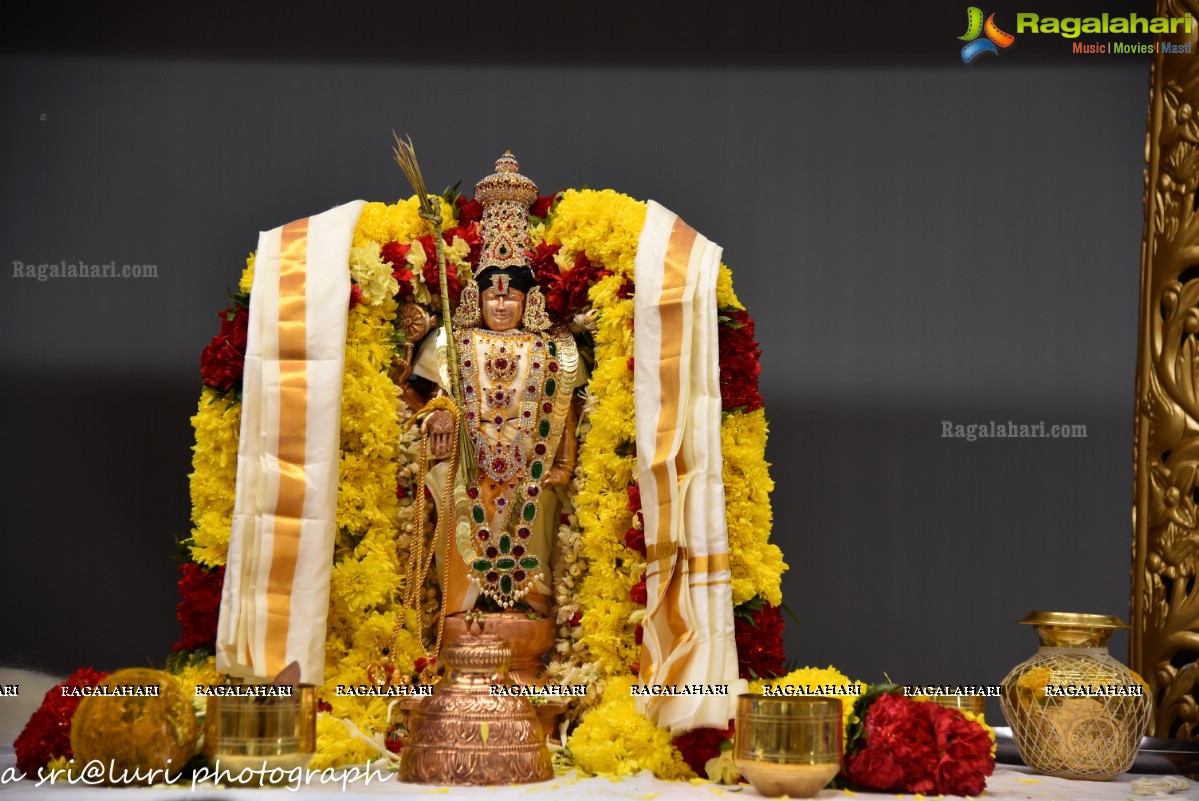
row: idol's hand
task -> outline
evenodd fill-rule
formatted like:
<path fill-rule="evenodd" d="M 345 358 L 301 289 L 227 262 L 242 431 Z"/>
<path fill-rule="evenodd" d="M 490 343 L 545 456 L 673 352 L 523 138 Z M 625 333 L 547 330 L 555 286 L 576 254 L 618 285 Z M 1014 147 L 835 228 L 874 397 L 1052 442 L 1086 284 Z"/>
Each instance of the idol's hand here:
<path fill-rule="evenodd" d="M 554 487 L 563 488 L 568 485 L 572 477 L 572 471 L 562 465 L 553 465 L 547 473 L 542 483 L 547 487 Z"/>
<path fill-rule="evenodd" d="M 444 458 L 449 455 L 452 445 L 454 422 L 453 414 L 449 410 L 443 409 L 437 409 L 428 415 L 421 425 L 422 433 L 430 435 L 430 452 L 432 457 L 436 459 Z"/>

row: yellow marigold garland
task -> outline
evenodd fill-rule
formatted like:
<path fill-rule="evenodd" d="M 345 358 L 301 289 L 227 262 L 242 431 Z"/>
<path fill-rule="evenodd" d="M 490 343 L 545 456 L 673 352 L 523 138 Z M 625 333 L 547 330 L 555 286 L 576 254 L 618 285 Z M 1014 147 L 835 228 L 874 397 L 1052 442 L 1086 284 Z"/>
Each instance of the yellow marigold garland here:
<path fill-rule="evenodd" d="M 621 772 L 633 764 L 650 768 L 663 779 L 692 774 L 673 745 L 651 762 L 627 757 L 645 747 L 643 730 L 630 728 L 630 716 L 639 717 L 627 697 L 629 666 L 640 657 L 633 632 L 644 617 L 644 608 L 630 600 L 630 590 L 645 570 L 645 561 L 624 544 L 624 534 L 637 520 L 628 507 L 627 487 L 636 479 L 636 459 L 627 446 L 635 440 L 632 370 L 634 301 L 620 292 L 633 279 L 636 248 L 645 214 L 645 204 L 613 191 L 565 191 L 543 236 L 547 243 L 562 245 L 558 265 L 571 264 L 578 252 L 613 273 L 592 285 L 589 296 L 598 318 L 595 336 L 595 366 L 588 386 L 584 417 L 587 436 L 580 447 L 574 497 L 578 535 L 572 540 L 561 537 L 563 552 L 585 560 L 587 570 L 580 583 L 571 576 L 569 588 L 556 576 L 559 622 L 566 625 L 575 611 L 583 612 L 578 626 L 563 625 L 566 645 L 559 648 L 550 672 L 554 677 L 594 677 L 607 682 L 598 708 L 588 711 L 570 745 L 578 766 L 593 772 Z M 767 427 L 764 411 L 725 414 L 721 431 L 734 604 L 739 604 L 759 595 L 773 606 L 781 604 L 782 553 L 768 539 L 772 521 L 769 494 L 773 487 L 765 457 Z M 717 304 L 722 309 L 744 309 L 732 288 L 731 270 L 721 264 L 717 285 Z M 624 727 L 608 722 L 618 709 Z M 625 690 L 613 694 L 614 681 Z"/>
<path fill-rule="evenodd" d="M 758 595 L 772 606 L 782 605 L 781 574 L 786 569 L 780 548 L 767 540 L 772 524 L 772 511 L 769 496 L 774 487 L 765 458 L 765 447 L 768 428 L 764 409 L 746 413 L 725 414 L 721 428 L 722 472 L 725 488 L 726 520 L 730 546 L 733 604 L 738 605 Z"/>
<path fill-rule="evenodd" d="M 341 454 L 337 508 L 338 532 L 332 578 L 324 686 L 318 695 L 333 709 L 321 719 L 315 768 L 377 759 L 378 752 L 352 734 L 341 718 L 368 732 L 386 732 L 388 721 L 386 700 L 337 696 L 335 686 L 366 683 L 365 667 L 391 639 L 403 577 L 397 545 L 407 546 L 401 531 L 411 532 L 410 505 L 396 500 L 397 481 L 412 475 L 399 467 L 398 450 L 411 445 L 412 432 L 402 428 L 409 418 L 388 373 L 394 351 L 395 300 L 377 292 L 349 311 L 342 397 Z M 191 482 L 193 530 L 189 547 L 194 561 L 211 568 L 225 563 L 235 492 L 237 448 L 241 405 L 234 397 L 205 387 L 193 423 L 196 433 Z M 428 225 L 417 217 L 414 202 L 394 205 L 368 204 L 355 233 L 355 245 L 366 246 L 364 224 L 377 234 L 411 238 L 427 233 Z M 411 615 L 401 632 L 394 656 L 397 670 L 411 673 L 415 659 L 425 655 L 420 646 L 418 617 Z M 371 271 L 370 275 L 354 275 L 369 287 L 388 283 L 370 258 L 351 266 Z M 252 287 L 253 255 L 238 286 L 245 293 Z M 391 238 L 373 243 L 375 250 Z"/>
<path fill-rule="evenodd" d="M 190 488 L 193 513 L 193 526 L 190 547 L 193 560 L 206 567 L 212 568 L 225 564 L 234 505 L 241 404 L 206 386 L 201 393 L 198 410 L 191 420 L 195 433 Z"/>

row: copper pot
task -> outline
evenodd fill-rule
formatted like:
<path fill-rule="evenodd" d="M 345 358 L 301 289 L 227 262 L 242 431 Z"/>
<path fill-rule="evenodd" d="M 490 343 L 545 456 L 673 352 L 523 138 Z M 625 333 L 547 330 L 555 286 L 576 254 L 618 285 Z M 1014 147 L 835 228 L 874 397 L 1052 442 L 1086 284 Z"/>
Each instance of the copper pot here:
<path fill-rule="evenodd" d="M 499 636 L 510 645 L 512 655 L 508 675 L 516 684 L 539 684 L 542 680 L 545 664 L 545 657 L 555 645 L 557 627 L 552 619 L 541 617 L 531 619 L 527 613 L 512 612 L 486 613 L 485 618 L 486 633 Z M 446 619 L 444 641 L 452 643 L 467 633 L 468 624 L 462 615 L 453 615 Z"/>
<path fill-rule="evenodd" d="M 552 778 L 552 766 L 540 720 L 527 696 L 494 694 L 493 687 L 513 686 L 506 676 L 512 650 L 504 639 L 491 633 L 464 633 L 442 649 L 447 675 L 409 718 L 410 736 L 401 753 L 400 774 L 401 781 L 446 785 L 496 785 L 545 781 Z"/>

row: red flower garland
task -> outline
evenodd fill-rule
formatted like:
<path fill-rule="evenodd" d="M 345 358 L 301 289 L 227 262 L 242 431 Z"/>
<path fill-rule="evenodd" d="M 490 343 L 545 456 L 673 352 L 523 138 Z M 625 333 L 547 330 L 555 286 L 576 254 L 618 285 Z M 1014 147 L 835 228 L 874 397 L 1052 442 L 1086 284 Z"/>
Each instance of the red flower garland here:
<path fill-rule="evenodd" d="M 194 563 L 188 563 L 180 566 L 179 571 L 182 575 L 177 585 L 183 599 L 177 606 L 177 617 L 182 629 L 182 638 L 172 646 L 175 652 L 190 652 L 202 648 L 214 650 L 225 567 L 221 566 L 214 571 L 209 571 Z"/>
<path fill-rule="evenodd" d="M 577 312 L 589 302 L 588 294 L 591 286 L 600 279 L 612 273 L 608 270 L 594 265 L 581 253 L 576 256 L 573 268 L 564 272 L 560 270 L 554 257 L 560 252 L 561 246 L 540 243 L 529 255 L 531 269 L 546 299 L 546 309 L 558 319 L 564 319 L 570 314 Z"/>
<path fill-rule="evenodd" d="M 737 614 L 734 619 L 735 637 L 741 678 L 749 680 L 756 678 L 771 678 L 783 675 L 785 668 L 785 657 L 782 639 L 784 624 L 780 608 L 764 604 L 750 612 L 748 620 L 743 614 Z"/>
<path fill-rule="evenodd" d="M 626 546 L 643 556 L 647 555 L 647 549 L 644 536 L 644 531 L 637 528 L 630 528 L 625 532 L 624 541 Z"/>
<path fill-rule="evenodd" d="M 393 275 L 399 284 L 397 296 L 410 299 L 414 292 L 413 283 L 414 274 L 407 260 L 412 244 L 392 241 L 383 245 L 380 250 L 380 259 L 393 267 Z M 425 261 L 422 271 L 423 280 L 430 293 L 435 296 L 440 296 L 440 279 L 434 234 L 428 234 L 415 240 L 424 251 Z M 471 249 L 466 259 L 472 266 L 477 265 L 482 243 L 477 225 L 460 224 L 442 232 L 442 239 L 447 244 L 452 244 L 455 237 L 462 239 Z M 450 303 L 456 306 L 461 292 L 461 282 L 457 270 L 457 265 L 447 262 L 446 272 Z"/>
<path fill-rule="evenodd" d="M 469 226 L 482 220 L 483 208 L 479 201 L 473 199 L 468 199 L 463 195 L 458 195 L 455 200 L 455 204 L 458 210 L 458 222 L 460 226 Z"/>
<path fill-rule="evenodd" d="M 238 304 L 218 314 L 222 322 L 220 331 L 203 351 L 201 357 L 201 375 L 203 384 L 225 392 L 240 388 L 243 376 L 248 327 L 248 310 L 245 305 Z"/>
<path fill-rule="evenodd" d="M 630 590 L 630 599 L 637 605 L 645 606 L 647 602 L 647 586 L 645 573 L 642 574 L 639 580 Z"/>
<path fill-rule="evenodd" d="M 70 730 L 72 718 L 82 698 L 63 695 L 63 688 L 94 687 L 106 678 L 110 673 L 87 668 L 80 668 L 67 679 L 47 692 L 40 707 L 33 714 L 13 744 L 16 754 L 18 770 L 28 777 L 34 777 L 53 759 L 64 756 L 70 759 L 73 755 L 70 743 Z"/>
<path fill-rule="evenodd" d="M 642 507 L 640 495 L 639 485 L 635 483 L 628 485 L 626 492 L 628 497 L 627 507 L 630 512 L 636 513 L 640 512 Z"/>
<path fill-rule="evenodd" d="M 864 722 L 864 746 L 848 758 L 846 774 L 852 783 L 867 789 L 912 793 L 976 796 L 982 792 L 994 768 L 990 738 L 982 726 L 965 718 L 959 711 L 945 708 L 933 702 L 919 702 L 897 694 L 885 693 L 869 706 Z"/>
<path fill-rule="evenodd" d="M 545 196 L 540 196 L 530 208 L 529 212 L 531 216 L 543 219 L 548 216 L 556 201 L 562 193 L 560 192 Z"/>
<path fill-rule="evenodd" d="M 747 311 L 725 310 L 720 313 L 730 320 L 718 327 L 720 383 L 723 410 L 727 412 L 740 408 L 747 413 L 763 407 L 763 400 L 759 394 L 758 383 L 761 368 L 760 361 L 761 350 L 754 338 L 754 323 Z"/>

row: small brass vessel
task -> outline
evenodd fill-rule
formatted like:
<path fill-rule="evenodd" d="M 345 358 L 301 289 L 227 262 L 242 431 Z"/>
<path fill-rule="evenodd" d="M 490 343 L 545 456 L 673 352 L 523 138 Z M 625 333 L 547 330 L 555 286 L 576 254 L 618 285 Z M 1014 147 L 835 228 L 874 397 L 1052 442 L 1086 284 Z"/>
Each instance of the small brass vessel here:
<path fill-rule="evenodd" d="M 763 796 L 773 797 L 812 798 L 839 772 L 842 755 L 842 711 L 839 699 L 809 698 L 777 698 L 743 693 L 738 697 L 734 759 L 736 766 L 755 789 Z"/>
<path fill-rule="evenodd" d="M 306 767 L 316 750 L 316 686 L 300 685 L 291 688 L 291 696 L 208 696 L 203 753 L 212 768 L 221 770 L 221 782 L 259 786 L 286 781 L 290 772 Z"/>
<path fill-rule="evenodd" d="M 496 785 L 538 782 L 552 779 L 552 766 L 538 714 L 526 696 L 493 694 L 493 688 L 515 687 L 506 674 L 512 658 L 512 650 L 502 637 L 483 632 L 481 622 L 478 633 L 468 632 L 441 650 L 448 670 L 445 677 L 409 717 L 409 740 L 401 752 L 400 779 L 407 782 L 444 785 Z"/>

